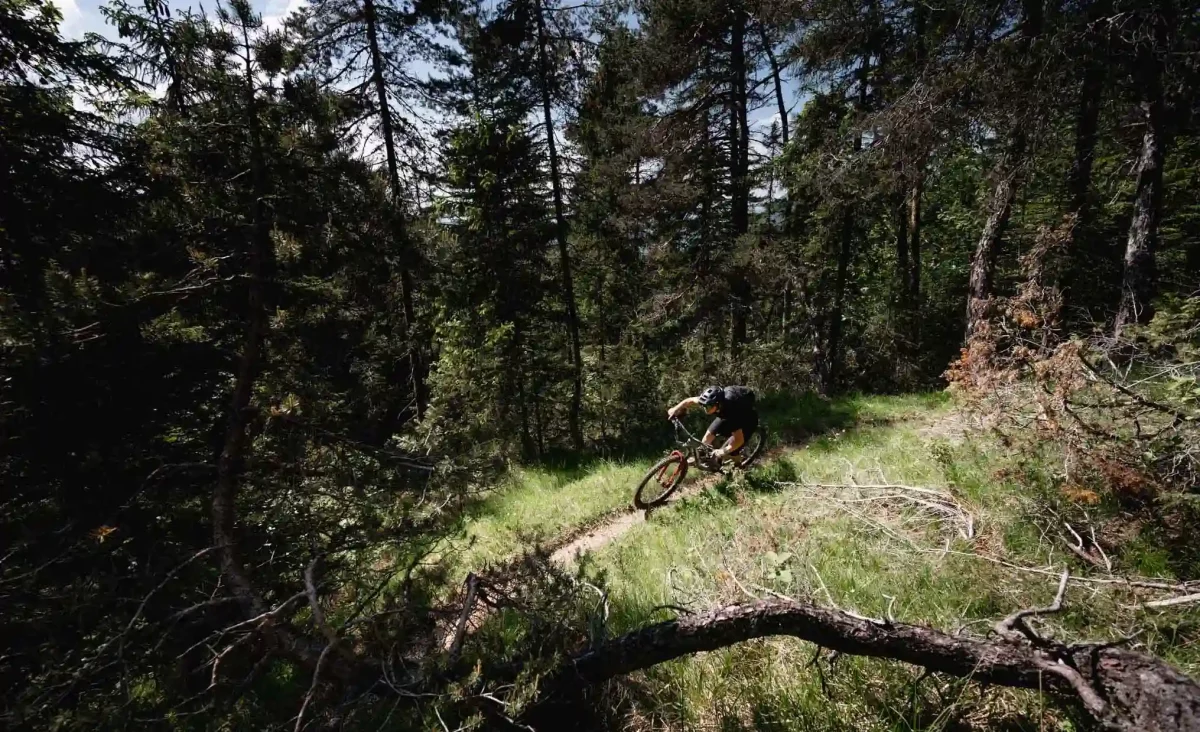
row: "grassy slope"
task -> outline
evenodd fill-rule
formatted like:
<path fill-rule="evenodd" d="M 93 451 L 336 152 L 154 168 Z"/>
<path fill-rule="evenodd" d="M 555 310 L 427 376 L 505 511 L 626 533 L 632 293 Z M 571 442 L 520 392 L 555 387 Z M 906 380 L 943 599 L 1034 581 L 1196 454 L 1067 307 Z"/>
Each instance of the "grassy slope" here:
<path fill-rule="evenodd" d="M 1054 594 L 1055 577 L 1018 572 L 957 552 L 985 554 L 1026 566 L 1061 566 L 1067 556 L 1053 534 L 1044 534 L 1032 520 L 1030 489 L 998 477 L 1012 474 L 1013 463 L 981 437 L 956 442 L 949 406 L 940 394 L 885 398 L 851 398 L 835 402 L 768 400 L 765 412 L 775 434 L 793 439 L 816 435 L 806 446 L 736 482 L 722 484 L 657 514 L 584 561 L 583 573 L 602 576 L 610 592 L 609 633 L 618 633 L 671 615 L 663 604 L 701 608 L 773 592 L 882 617 L 890 608 L 895 617 L 952 631 L 964 625 L 975 633 L 1017 608 L 1043 604 Z M 669 663 L 642 673 L 620 690 L 631 729 L 891 730 L 932 729 L 1075 729 L 1065 714 L 1047 707 L 1038 694 L 981 688 L 944 679 L 929 679 L 914 688 L 915 670 L 899 664 L 850 657 L 809 667 L 813 647 L 788 639 L 771 639 Z M 576 475 L 528 470 L 482 505 L 469 530 L 477 541 L 463 558 L 465 567 L 512 555 L 531 537 L 547 540 L 624 504 L 644 464 L 605 463 Z M 1200 672 L 1200 638 L 1186 608 L 1163 612 L 1130 610 L 1135 598 L 1126 589 L 1071 587 L 1067 612 L 1044 622 L 1045 632 L 1071 638 L 1110 638 L 1140 628 L 1145 647 L 1195 675 Z M 945 527 L 900 506 L 875 502 L 855 503 L 855 517 L 814 491 L 776 485 L 800 478 L 812 482 L 892 482 L 952 489 L 976 518 L 977 537 L 970 544 Z M 1133 574 L 1162 567 L 1153 550 L 1132 543 L 1115 560 L 1118 573 Z"/>
<path fill-rule="evenodd" d="M 501 561 L 535 544 L 551 541 L 576 527 L 587 524 L 609 513 L 629 505 L 633 488 L 650 465 L 650 460 L 624 463 L 605 460 L 588 466 L 586 470 L 557 470 L 546 468 L 526 468 L 517 470 L 502 488 L 474 508 L 466 530 L 467 546 L 455 562 L 464 570 L 481 568 L 487 564 Z"/>
<path fill-rule="evenodd" d="M 739 485 L 718 488 L 654 522 L 637 527 L 620 542 L 598 553 L 588 569 L 606 575 L 614 600 L 614 633 L 664 617 L 650 609 L 668 603 L 699 608 L 765 594 L 765 589 L 882 618 L 891 604 L 894 617 L 950 630 L 968 626 L 977 633 L 1016 608 L 1046 604 L 1053 595 L 1055 578 L 1015 571 L 953 551 L 984 553 L 1026 566 L 1062 566 L 1066 553 L 1030 521 L 1028 490 L 995 478 L 1005 459 L 980 447 L 981 439 L 959 444 L 932 435 L 942 431 L 925 420 L 862 428 L 820 440 Z M 997 728 L 1074 729 L 1061 711 L 1046 710 L 1037 694 L 969 687 L 944 681 L 925 681 L 913 697 L 914 668 L 867 659 L 842 659 L 823 673 L 830 696 L 824 694 L 820 673 L 808 666 L 813 648 L 793 640 L 769 640 L 666 664 L 645 674 L 651 701 L 640 704 L 670 728 L 840 730 Z M 1187 612 L 1130 611 L 1134 596 L 1124 589 L 1093 590 L 1075 585 L 1068 594 L 1069 611 L 1046 622 L 1047 632 L 1074 638 L 1111 638 L 1142 627 L 1146 646 L 1194 675 L 1200 671 L 1195 624 L 1176 627 Z M 911 511 L 867 503 L 855 506 L 869 521 L 847 514 L 811 491 L 775 487 L 775 481 L 798 477 L 814 482 L 893 482 L 932 487 L 951 486 L 976 517 L 978 535 L 972 545 L 936 524 L 921 520 Z M 1133 573 L 1148 563 L 1137 547 L 1132 547 L 1116 560 L 1120 571 Z M 876 405 L 890 412 L 898 405 L 884 400 Z"/>
<path fill-rule="evenodd" d="M 570 468 L 534 467 L 517 469 L 503 485 L 471 510 L 463 543 L 454 559 L 453 577 L 506 559 L 536 543 L 545 543 L 630 505 L 633 489 L 646 470 L 662 453 L 654 452 L 653 457 L 624 461 L 607 460 Z M 763 419 L 772 431 L 774 444 L 799 442 L 813 435 L 858 422 L 886 421 L 905 417 L 946 402 L 940 393 L 887 398 L 849 397 L 830 403 L 809 396 L 801 399 L 767 398 L 762 405 Z M 670 446 L 670 429 L 664 425 L 662 448 Z M 692 428 L 702 428 L 705 423 L 696 417 Z"/>

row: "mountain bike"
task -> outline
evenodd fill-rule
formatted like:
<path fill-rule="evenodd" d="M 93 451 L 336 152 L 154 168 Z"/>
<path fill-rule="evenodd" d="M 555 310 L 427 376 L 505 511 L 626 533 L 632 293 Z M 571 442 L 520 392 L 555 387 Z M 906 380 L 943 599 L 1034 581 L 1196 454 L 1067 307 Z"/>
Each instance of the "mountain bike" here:
<path fill-rule="evenodd" d="M 683 482 L 690 465 L 694 465 L 707 472 L 717 473 L 722 470 L 723 462 L 713 456 L 714 448 L 705 444 L 688 430 L 679 419 L 672 419 L 675 430 L 674 439 L 679 446 L 649 469 L 638 485 L 633 500 L 636 509 L 647 509 L 664 503 Z M 766 426 L 760 421 L 759 426 L 746 442 L 741 451 L 742 462 L 734 466 L 743 469 L 750 467 L 760 455 L 766 442 Z"/>

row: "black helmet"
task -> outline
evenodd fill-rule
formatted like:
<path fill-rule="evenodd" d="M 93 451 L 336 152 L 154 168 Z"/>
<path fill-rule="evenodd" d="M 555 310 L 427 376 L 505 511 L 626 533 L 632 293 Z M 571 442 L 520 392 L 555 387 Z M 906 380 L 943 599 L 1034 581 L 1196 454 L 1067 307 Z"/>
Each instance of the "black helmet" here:
<path fill-rule="evenodd" d="M 724 390 L 717 386 L 710 386 L 704 390 L 698 399 L 699 404 L 705 407 L 721 404 L 724 400 Z"/>

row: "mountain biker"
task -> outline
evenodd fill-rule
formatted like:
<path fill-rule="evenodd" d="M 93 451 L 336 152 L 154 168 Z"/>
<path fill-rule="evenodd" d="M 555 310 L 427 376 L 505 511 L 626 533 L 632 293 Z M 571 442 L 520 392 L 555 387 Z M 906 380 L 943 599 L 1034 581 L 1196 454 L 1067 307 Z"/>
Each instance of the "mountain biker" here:
<path fill-rule="evenodd" d="M 668 420 L 673 420 L 693 405 L 701 405 L 708 414 L 716 416 L 704 435 L 703 443 L 711 447 L 717 436 L 726 437 L 726 442 L 712 454 L 719 460 L 729 458 L 740 464 L 740 451 L 759 426 L 759 417 L 755 405 L 755 393 L 745 386 L 709 386 L 698 396 L 685 399 L 667 411 Z"/>

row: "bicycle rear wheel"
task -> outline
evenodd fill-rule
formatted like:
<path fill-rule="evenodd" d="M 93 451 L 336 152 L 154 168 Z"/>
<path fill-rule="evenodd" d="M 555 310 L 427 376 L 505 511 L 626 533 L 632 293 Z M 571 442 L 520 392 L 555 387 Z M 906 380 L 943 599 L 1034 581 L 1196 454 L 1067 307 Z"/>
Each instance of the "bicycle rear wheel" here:
<path fill-rule="evenodd" d="M 744 469 L 749 467 L 764 453 L 767 440 L 767 430 L 765 425 L 761 424 L 754 432 L 743 448 L 742 453 L 744 457 L 741 467 Z"/>
<path fill-rule="evenodd" d="M 636 509 L 646 509 L 661 504 L 675 491 L 682 482 L 687 472 L 687 457 L 680 453 L 674 453 L 657 463 L 647 472 L 638 485 L 633 500 Z"/>

